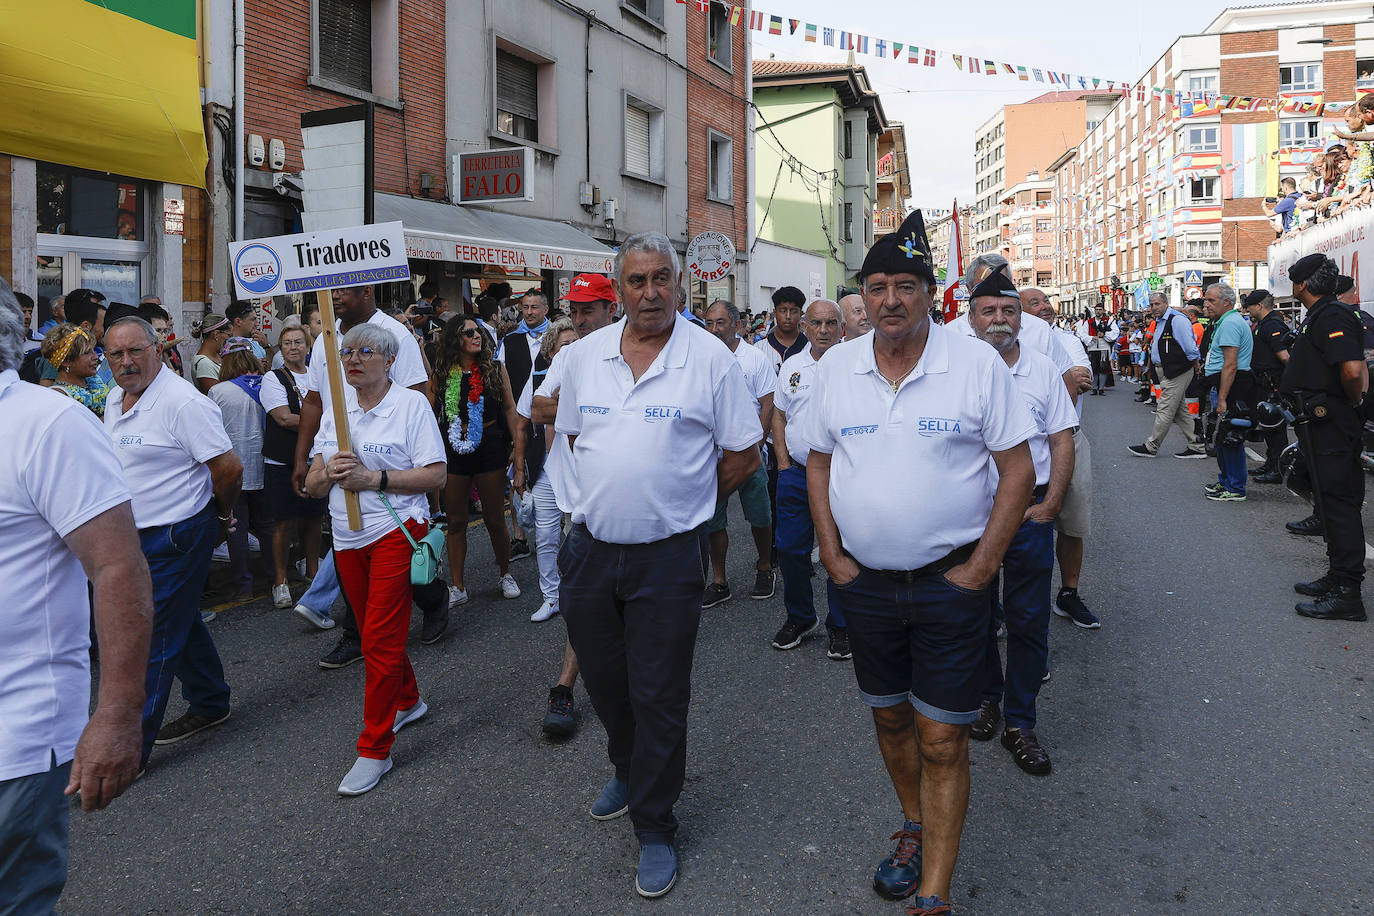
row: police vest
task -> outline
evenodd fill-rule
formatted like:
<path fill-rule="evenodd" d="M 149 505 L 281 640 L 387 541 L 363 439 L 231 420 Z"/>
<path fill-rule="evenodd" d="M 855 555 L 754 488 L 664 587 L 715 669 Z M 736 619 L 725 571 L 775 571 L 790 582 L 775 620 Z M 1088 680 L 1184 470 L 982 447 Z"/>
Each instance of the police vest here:
<path fill-rule="evenodd" d="M 1281 370 L 1283 365 L 1277 356 L 1277 351 L 1289 349 L 1292 345 L 1293 332 L 1276 312 L 1272 311 L 1254 326 L 1252 333 L 1254 344 L 1251 367 L 1257 372 Z M 1276 330 L 1280 332 L 1277 339 L 1273 336 Z"/>
<path fill-rule="evenodd" d="M 1298 392 L 1307 393 L 1323 392 L 1334 397 L 1341 398 L 1345 396 L 1338 369 L 1327 364 L 1325 358 L 1325 341 L 1319 341 L 1311 328 L 1320 319 L 1327 319 L 1340 316 L 1330 311 L 1347 308 L 1329 295 L 1311 306 L 1297 331 L 1281 381 L 1280 390 L 1286 393 Z M 1370 346 L 1366 341 L 1365 349 L 1367 354 Z"/>
<path fill-rule="evenodd" d="M 1167 378 L 1173 379 L 1193 369 L 1193 361 L 1187 357 L 1182 345 L 1175 340 L 1173 334 L 1174 321 L 1178 313 L 1167 313 L 1157 323 L 1157 338 L 1162 372 Z M 1191 334 L 1191 325 L 1188 330 Z"/>

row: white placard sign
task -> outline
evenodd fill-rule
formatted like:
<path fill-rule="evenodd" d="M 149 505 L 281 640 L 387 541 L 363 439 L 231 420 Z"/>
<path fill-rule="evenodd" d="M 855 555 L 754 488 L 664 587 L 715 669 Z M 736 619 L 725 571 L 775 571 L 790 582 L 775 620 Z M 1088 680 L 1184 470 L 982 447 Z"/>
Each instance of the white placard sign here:
<path fill-rule="evenodd" d="M 282 294 L 366 285 L 410 278 L 403 225 L 398 221 L 386 223 L 243 241 L 230 244 L 229 249 L 236 289 L 242 298 L 259 298 Z"/>

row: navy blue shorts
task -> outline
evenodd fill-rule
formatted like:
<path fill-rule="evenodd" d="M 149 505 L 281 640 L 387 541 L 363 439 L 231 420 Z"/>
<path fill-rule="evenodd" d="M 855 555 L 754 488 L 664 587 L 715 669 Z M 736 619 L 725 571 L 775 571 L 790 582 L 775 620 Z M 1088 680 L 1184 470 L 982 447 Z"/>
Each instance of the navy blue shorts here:
<path fill-rule="evenodd" d="M 990 590 L 972 591 L 956 586 L 939 574 L 926 575 L 908 584 L 862 568 L 857 579 L 834 590 L 846 620 L 859 689 L 865 704 L 875 708 L 891 707 L 909 701 L 922 716 L 947 724 L 970 724 L 977 719 L 985 681 L 984 659 L 991 612 Z"/>

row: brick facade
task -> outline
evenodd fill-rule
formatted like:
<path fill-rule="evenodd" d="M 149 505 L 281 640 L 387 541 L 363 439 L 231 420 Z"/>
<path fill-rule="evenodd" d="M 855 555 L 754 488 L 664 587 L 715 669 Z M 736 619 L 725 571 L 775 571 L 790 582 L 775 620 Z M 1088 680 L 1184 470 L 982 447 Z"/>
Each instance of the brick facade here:
<path fill-rule="evenodd" d="M 380 104 L 375 105 L 375 190 L 400 194 L 419 194 L 419 174 L 428 172 L 436 178 L 431 197 L 447 197 L 447 169 L 445 158 L 445 0 L 409 0 L 399 5 L 399 93 L 402 110 Z M 357 96 L 311 86 L 311 0 L 246 0 L 245 133 L 283 140 L 286 151 L 285 172 L 301 170 L 300 114 L 304 112 L 341 107 L 357 103 Z"/>

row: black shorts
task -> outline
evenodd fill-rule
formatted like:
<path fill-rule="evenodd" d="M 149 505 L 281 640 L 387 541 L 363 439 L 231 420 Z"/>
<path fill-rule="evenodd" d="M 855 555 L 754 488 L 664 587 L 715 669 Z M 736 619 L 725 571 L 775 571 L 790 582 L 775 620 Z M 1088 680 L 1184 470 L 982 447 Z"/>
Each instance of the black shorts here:
<path fill-rule="evenodd" d="M 938 574 L 924 576 L 908 584 L 863 568 L 855 581 L 835 588 L 836 599 L 843 611 L 851 643 L 855 673 L 864 703 L 878 709 L 910 702 L 922 716 L 947 724 L 970 724 L 978 718 L 985 678 L 985 658 L 991 611 L 991 590 L 975 592 L 960 588 Z"/>
<path fill-rule="evenodd" d="M 452 447 L 445 430 L 444 440 L 447 462 L 447 471 L 448 475 L 475 477 L 481 474 L 505 470 L 509 464 L 510 439 L 504 428 L 496 423 L 484 427 L 482 439 L 474 451 L 467 454 L 459 454 Z"/>
<path fill-rule="evenodd" d="M 285 465 L 264 463 L 264 492 L 274 515 L 277 520 L 320 517 L 328 511 L 328 498 L 312 498 L 302 497 L 291 487 L 291 468 Z"/>

